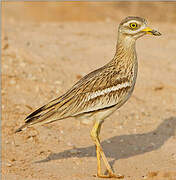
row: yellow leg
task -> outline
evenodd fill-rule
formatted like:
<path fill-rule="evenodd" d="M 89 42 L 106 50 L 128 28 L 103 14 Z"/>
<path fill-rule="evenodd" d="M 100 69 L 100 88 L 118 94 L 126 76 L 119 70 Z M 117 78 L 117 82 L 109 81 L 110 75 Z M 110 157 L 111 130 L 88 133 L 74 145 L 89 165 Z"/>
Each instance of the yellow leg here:
<path fill-rule="evenodd" d="M 97 147 L 96 147 L 97 161 L 97 174 L 101 174 L 101 156 L 99 151 Z"/>
<path fill-rule="evenodd" d="M 103 121 L 101 122 L 95 122 L 95 123 L 91 132 L 91 135 L 92 139 L 94 142 L 96 146 L 97 160 L 97 176 L 103 178 L 123 178 L 123 176 L 119 175 L 115 175 L 104 153 L 100 143 L 99 137 L 101 126 Z M 102 158 L 102 159 L 107 169 L 108 173 L 108 175 L 105 175 L 101 174 L 101 156 Z"/>

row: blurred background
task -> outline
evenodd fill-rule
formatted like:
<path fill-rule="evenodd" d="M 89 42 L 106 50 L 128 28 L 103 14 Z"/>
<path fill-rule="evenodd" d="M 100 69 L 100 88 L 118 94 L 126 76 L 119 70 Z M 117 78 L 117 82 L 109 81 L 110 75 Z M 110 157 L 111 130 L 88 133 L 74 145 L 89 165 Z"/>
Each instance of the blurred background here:
<path fill-rule="evenodd" d="M 32 180 L 36 179 L 49 180 L 57 179 L 62 180 L 96 180 L 92 175 L 96 173 L 96 164 L 95 149 L 89 134 L 89 123 L 86 119 L 82 122 L 71 119 L 67 121 L 62 121 L 47 125 L 30 128 L 18 134 L 14 134 L 15 130 L 24 123 L 24 118 L 39 107 L 64 93 L 83 76 L 110 61 L 115 52 L 117 33 L 117 27 L 121 20 L 130 15 L 144 17 L 148 21 L 150 26 L 163 34 L 159 37 L 147 36 L 140 39 L 136 44 L 139 62 L 139 71 L 134 93 L 128 102 L 120 110 L 115 112 L 103 125 L 102 139 L 105 152 L 115 171 L 125 175 L 125 180 L 139 180 L 143 179 L 150 180 L 176 180 L 175 168 L 176 164 L 176 63 L 175 55 L 176 23 L 176 2 L 2 2 L 1 64 L 2 126 L 2 179 L 9 180 Z"/>
<path fill-rule="evenodd" d="M 97 21 L 110 20 L 110 19 L 114 20 L 118 20 L 123 18 L 127 15 L 134 15 L 141 16 L 145 18 L 153 21 L 172 22 L 176 22 L 176 2 L 2 2 L 2 10 L 3 18 L 9 18 L 20 21 L 35 21 L 39 22 L 46 21 Z"/>

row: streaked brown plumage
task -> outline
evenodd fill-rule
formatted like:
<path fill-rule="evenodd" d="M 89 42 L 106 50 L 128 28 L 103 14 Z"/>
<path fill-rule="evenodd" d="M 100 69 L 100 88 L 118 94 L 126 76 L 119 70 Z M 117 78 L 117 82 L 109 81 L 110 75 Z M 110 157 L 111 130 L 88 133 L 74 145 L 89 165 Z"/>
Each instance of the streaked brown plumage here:
<path fill-rule="evenodd" d="M 63 95 L 43 106 L 29 115 L 25 120 L 25 124 L 16 131 L 17 133 L 26 127 L 31 126 L 35 124 L 44 123 L 49 123 L 58 120 L 70 117 L 80 117 L 87 118 L 94 121 L 94 126 L 91 132 L 91 136 L 96 145 L 97 158 L 98 162 L 98 171 L 97 175 L 100 177 L 121 177 L 114 174 L 104 154 L 100 144 L 99 137 L 100 129 L 103 121 L 107 117 L 126 102 L 132 93 L 136 81 L 138 65 L 135 47 L 135 43 L 138 38 L 146 34 L 161 35 L 160 33 L 147 27 L 145 19 L 138 17 L 128 17 L 120 23 L 118 33 L 118 37 L 116 51 L 114 58 L 108 63 L 102 67 L 92 72 L 84 77 L 79 81 L 69 90 Z M 108 171 L 108 175 L 101 175 L 100 159 L 102 158 Z"/>

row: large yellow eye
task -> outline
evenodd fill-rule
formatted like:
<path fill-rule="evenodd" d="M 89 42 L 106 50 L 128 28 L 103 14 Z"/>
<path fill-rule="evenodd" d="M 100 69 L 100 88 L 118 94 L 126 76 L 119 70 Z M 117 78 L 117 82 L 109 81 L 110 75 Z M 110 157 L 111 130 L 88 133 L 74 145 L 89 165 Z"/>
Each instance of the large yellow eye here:
<path fill-rule="evenodd" d="M 134 29 L 137 28 L 138 24 L 137 26 L 137 23 L 130 23 L 130 28 Z"/>

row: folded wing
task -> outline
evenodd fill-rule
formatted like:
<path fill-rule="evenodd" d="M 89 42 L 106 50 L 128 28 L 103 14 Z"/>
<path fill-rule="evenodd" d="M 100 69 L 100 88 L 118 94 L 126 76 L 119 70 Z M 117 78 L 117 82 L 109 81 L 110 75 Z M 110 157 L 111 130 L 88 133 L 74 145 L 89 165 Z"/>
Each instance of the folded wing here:
<path fill-rule="evenodd" d="M 79 81 L 68 91 L 63 95 L 53 100 L 47 104 L 38 109 L 25 118 L 25 124 L 16 131 L 17 132 L 21 131 L 25 127 L 33 125 L 37 123 L 48 123 L 69 117 L 76 116 L 81 114 L 103 109 L 116 105 L 121 99 L 119 95 L 123 95 L 131 86 L 128 81 L 127 77 L 122 77 L 121 75 L 119 80 L 119 72 L 114 71 L 113 67 L 109 66 L 110 67 L 103 66 L 103 67 L 92 72 L 84 77 Z M 120 91 L 122 93 L 116 93 L 116 91 Z"/>

